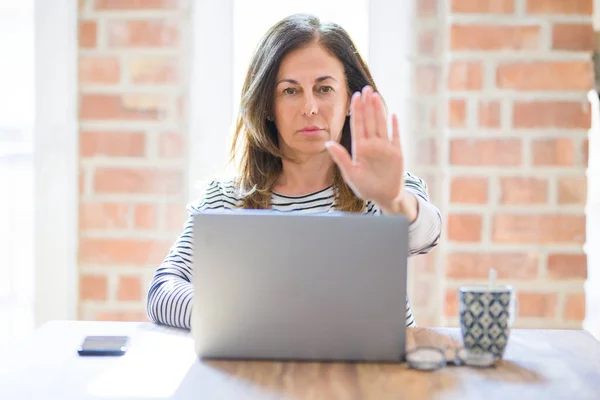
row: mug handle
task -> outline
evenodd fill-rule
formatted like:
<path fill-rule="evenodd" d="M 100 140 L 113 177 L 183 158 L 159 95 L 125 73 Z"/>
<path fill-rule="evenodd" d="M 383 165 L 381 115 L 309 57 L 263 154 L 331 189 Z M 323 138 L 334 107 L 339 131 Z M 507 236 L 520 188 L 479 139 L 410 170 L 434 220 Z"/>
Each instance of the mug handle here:
<path fill-rule="evenodd" d="M 515 289 L 511 293 L 511 305 L 510 309 L 509 326 L 511 329 L 514 324 L 519 310 L 519 304 Z"/>

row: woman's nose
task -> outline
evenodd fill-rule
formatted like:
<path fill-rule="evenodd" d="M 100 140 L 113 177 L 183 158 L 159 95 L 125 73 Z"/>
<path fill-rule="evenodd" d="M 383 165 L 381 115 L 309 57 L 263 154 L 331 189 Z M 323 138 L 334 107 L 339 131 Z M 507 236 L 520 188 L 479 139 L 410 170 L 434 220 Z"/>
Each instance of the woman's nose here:
<path fill-rule="evenodd" d="M 317 114 L 318 110 L 318 106 L 315 98 L 313 94 L 307 94 L 305 98 L 305 103 L 303 113 L 304 115 L 311 116 Z"/>

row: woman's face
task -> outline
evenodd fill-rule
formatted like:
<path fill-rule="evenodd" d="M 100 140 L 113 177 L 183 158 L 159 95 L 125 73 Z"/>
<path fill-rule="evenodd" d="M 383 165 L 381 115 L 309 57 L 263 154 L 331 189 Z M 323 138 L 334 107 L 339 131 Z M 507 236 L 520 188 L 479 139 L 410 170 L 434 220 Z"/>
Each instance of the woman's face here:
<path fill-rule="evenodd" d="M 314 43 L 306 47 L 292 51 L 283 58 L 277 74 L 274 98 L 274 122 L 278 130 L 280 147 L 284 155 L 294 157 L 300 156 L 301 158 L 325 151 L 324 143 L 329 140 L 339 141 L 344 122 L 349 110 L 349 97 L 342 63 L 318 44 Z"/>

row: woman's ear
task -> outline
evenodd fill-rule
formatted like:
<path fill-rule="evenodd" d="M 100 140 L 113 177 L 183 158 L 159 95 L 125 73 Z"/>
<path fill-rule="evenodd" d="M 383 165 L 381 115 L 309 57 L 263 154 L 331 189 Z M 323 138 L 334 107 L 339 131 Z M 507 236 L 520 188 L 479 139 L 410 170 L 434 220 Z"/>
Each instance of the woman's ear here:
<path fill-rule="evenodd" d="M 351 114 L 351 100 L 352 98 L 351 95 L 347 102 L 347 116 L 350 116 Z"/>

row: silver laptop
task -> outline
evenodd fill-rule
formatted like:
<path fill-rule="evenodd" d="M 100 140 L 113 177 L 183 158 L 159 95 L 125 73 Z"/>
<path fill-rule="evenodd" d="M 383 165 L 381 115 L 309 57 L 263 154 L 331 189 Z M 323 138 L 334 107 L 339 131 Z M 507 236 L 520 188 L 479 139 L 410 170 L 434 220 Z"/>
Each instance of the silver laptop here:
<path fill-rule="evenodd" d="M 268 211 L 210 211 L 197 214 L 194 220 L 194 266 L 193 281 L 195 289 L 192 317 L 192 332 L 198 357 L 208 359 L 247 359 L 388 362 L 403 362 L 405 353 L 408 222 L 404 216 L 369 216 L 336 212 L 327 214 L 296 214 Z"/>

